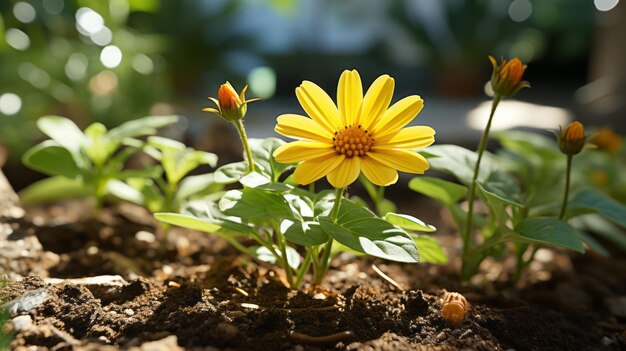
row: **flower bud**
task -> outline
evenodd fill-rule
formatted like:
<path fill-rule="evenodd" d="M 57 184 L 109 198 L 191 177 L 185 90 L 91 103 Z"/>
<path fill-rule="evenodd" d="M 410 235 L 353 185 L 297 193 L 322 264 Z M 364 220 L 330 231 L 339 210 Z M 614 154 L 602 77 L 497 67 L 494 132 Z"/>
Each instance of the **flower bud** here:
<path fill-rule="evenodd" d="M 531 86 L 527 81 L 521 81 L 526 68 L 518 58 L 514 58 L 509 61 L 502 59 L 501 63 L 498 67 L 496 60 L 493 56 L 489 56 L 493 69 L 491 80 L 491 85 L 494 92 L 498 96 L 505 98 L 515 95 L 520 89 Z"/>
<path fill-rule="evenodd" d="M 561 129 L 558 137 L 559 141 L 559 147 L 562 152 L 568 155 L 575 155 L 580 153 L 585 144 L 586 138 L 585 134 L 584 127 L 580 122 L 576 121 L 571 123 L 567 126 L 565 130 Z"/>
<path fill-rule="evenodd" d="M 597 133 L 592 137 L 591 142 L 597 146 L 600 149 L 608 151 L 610 153 L 614 153 L 620 150 L 623 143 L 622 139 L 619 135 L 615 133 L 609 128 L 604 127 L 597 130 Z"/>
<path fill-rule="evenodd" d="M 209 97 L 210 100 L 214 102 L 218 109 L 208 107 L 203 109 L 203 111 L 216 113 L 229 121 L 235 121 L 243 119 L 247 111 L 247 104 L 258 100 L 260 99 L 255 99 L 245 100 L 245 94 L 247 90 L 247 84 L 243 89 L 239 95 L 237 93 L 230 83 L 228 82 L 221 85 L 218 91 L 218 97 L 217 99 Z"/>

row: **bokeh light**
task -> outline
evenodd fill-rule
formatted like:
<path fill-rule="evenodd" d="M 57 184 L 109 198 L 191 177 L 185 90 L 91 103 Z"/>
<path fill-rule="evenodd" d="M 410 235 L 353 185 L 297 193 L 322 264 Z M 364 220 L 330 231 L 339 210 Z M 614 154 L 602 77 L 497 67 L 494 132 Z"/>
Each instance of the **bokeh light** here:
<path fill-rule="evenodd" d="M 250 72 L 247 79 L 251 93 L 256 97 L 264 99 L 270 98 L 274 95 L 276 88 L 276 73 L 272 68 L 268 67 L 257 67 Z"/>
<path fill-rule="evenodd" d="M 21 110 L 22 106 L 22 101 L 20 97 L 16 94 L 12 93 L 5 93 L 0 96 L 0 113 L 7 115 L 15 115 Z"/>
<path fill-rule="evenodd" d="M 22 51 L 28 49 L 30 45 L 30 38 L 26 33 L 19 29 L 11 28 L 6 31 L 5 35 L 5 39 L 8 44 L 15 49 Z"/>
<path fill-rule="evenodd" d="M 594 0 L 594 4 L 597 10 L 604 12 L 612 10 L 619 2 L 619 0 Z"/>
<path fill-rule="evenodd" d="M 104 48 L 103 49 L 100 56 L 100 60 L 105 67 L 110 68 L 114 68 L 118 66 L 121 62 L 123 54 L 121 50 L 117 46 L 113 45 L 109 45 Z"/>
<path fill-rule="evenodd" d="M 14 5 L 13 9 L 13 13 L 16 19 L 23 23 L 30 23 L 34 20 L 36 16 L 36 12 L 34 7 L 30 4 L 26 2 L 19 2 Z"/>

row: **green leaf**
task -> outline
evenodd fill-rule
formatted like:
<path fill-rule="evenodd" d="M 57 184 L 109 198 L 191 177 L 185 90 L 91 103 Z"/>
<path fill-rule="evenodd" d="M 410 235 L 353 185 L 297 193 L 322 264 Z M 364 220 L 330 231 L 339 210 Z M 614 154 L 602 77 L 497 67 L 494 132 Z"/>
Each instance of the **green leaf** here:
<path fill-rule="evenodd" d="M 186 145 L 178 141 L 168 138 L 157 136 L 151 136 L 147 138 L 148 145 L 160 150 L 164 151 L 165 150 L 169 150 L 177 152 L 185 150 L 187 148 Z"/>
<path fill-rule="evenodd" d="M 236 236 L 245 235 L 247 236 L 253 234 L 253 229 L 250 225 L 242 223 L 242 221 L 240 217 L 226 216 L 221 212 L 220 212 L 217 205 L 213 202 L 202 200 L 187 203 L 186 206 L 181 209 L 182 214 L 194 217 L 204 221 L 218 225 L 222 228 L 218 234 L 223 235 L 227 234 Z"/>
<path fill-rule="evenodd" d="M 85 143 L 86 139 L 85 135 L 74 122 L 67 118 L 59 116 L 44 116 L 37 120 L 37 125 L 39 129 L 47 135 L 59 145 L 67 149 L 73 154 L 78 154 Z"/>
<path fill-rule="evenodd" d="M 419 262 L 419 254 L 416 247 L 408 233 L 377 217 L 370 211 L 346 199 L 342 199 L 336 222 L 326 216 L 320 216 L 319 221 L 324 231 L 340 243 L 354 250 L 378 257 L 400 262 Z"/>
<path fill-rule="evenodd" d="M 144 206 L 145 202 L 144 198 L 141 192 L 128 184 L 120 180 L 116 179 L 112 179 L 107 182 L 106 189 L 108 193 L 120 199 L 137 205 Z"/>
<path fill-rule="evenodd" d="M 376 208 L 377 213 L 381 215 L 387 214 L 387 213 L 396 211 L 397 209 L 397 205 L 396 207 L 395 203 L 390 200 L 384 198 L 378 202 Z"/>
<path fill-rule="evenodd" d="M 372 256 L 399 262 L 418 262 L 420 258 L 419 253 L 411 237 L 404 231 L 379 218 L 362 218 L 345 223 L 341 222 L 333 223 L 332 219 L 328 217 L 320 217 L 320 223 L 324 231 L 340 243 L 354 250 L 368 254 Z"/>
<path fill-rule="evenodd" d="M 69 178 L 62 176 L 53 176 L 34 183 L 22 190 L 19 194 L 20 201 L 24 204 L 37 204 L 72 198 L 84 198 L 92 195 L 90 189 L 86 187 L 81 180 Z"/>
<path fill-rule="evenodd" d="M 575 217 L 570 219 L 570 223 L 579 230 L 583 230 L 589 231 L 615 244 L 621 251 L 626 251 L 626 235 L 621 228 L 619 228 L 603 217 L 597 214 L 588 214 Z"/>
<path fill-rule="evenodd" d="M 312 246 L 321 245 L 325 243 L 329 240 L 329 236 L 322 229 L 320 223 L 313 221 L 294 221 L 286 219 L 281 222 L 280 227 L 281 231 L 287 240 L 295 244 L 305 246 Z"/>
<path fill-rule="evenodd" d="M 441 179 L 432 177 L 420 176 L 421 177 L 416 177 L 410 180 L 408 185 L 410 189 L 436 200 L 448 206 L 454 206 L 462 199 L 466 197 L 467 193 L 467 187 Z"/>
<path fill-rule="evenodd" d="M 179 210 L 176 208 L 166 208 L 165 199 L 160 190 L 152 179 L 146 178 L 130 178 L 125 181 L 129 184 L 128 185 L 140 192 L 143 201 L 140 205 L 144 206 L 153 213 Z"/>
<path fill-rule="evenodd" d="M 585 251 L 581 241 L 579 238 L 579 233 L 567 223 L 557 219 L 537 218 L 526 218 L 516 225 L 512 234 L 517 241 L 529 243 L 552 245 L 562 247 L 584 253 Z"/>
<path fill-rule="evenodd" d="M 103 124 L 99 123 L 93 123 L 85 129 L 86 142 L 84 144 L 83 148 L 85 153 L 92 161 L 96 165 L 102 165 L 113 151 L 107 143 L 105 137 L 107 130 Z"/>
<path fill-rule="evenodd" d="M 456 145 L 435 145 L 428 148 L 428 152 L 439 157 L 429 158 L 428 160 L 431 167 L 436 170 L 453 175 L 462 183 L 469 186 L 473 178 L 474 170 L 477 158 L 477 153 Z M 492 159 L 493 156 L 487 152 L 485 152 L 481 161 L 479 173 L 477 180 L 482 181 L 486 180 L 491 172 L 495 169 Z"/>
<path fill-rule="evenodd" d="M 294 164 L 284 164 L 276 161 L 273 156 L 275 150 L 285 143 L 283 140 L 276 138 L 267 138 L 263 139 L 249 139 L 249 143 L 252 155 L 259 172 L 268 176 L 273 182 L 277 182 L 281 174 L 294 166 Z M 247 160 L 247 156 L 245 154 L 243 158 Z"/>
<path fill-rule="evenodd" d="M 221 226 L 206 220 L 201 219 L 192 216 L 173 213 L 157 213 L 153 216 L 158 220 L 162 222 L 179 226 L 191 229 L 209 233 L 217 233 L 221 228 Z"/>
<path fill-rule="evenodd" d="M 246 188 L 241 190 L 233 190 L 229 191 L 224 195 L 219 203 L 219 209 L 226 215 L 239 217 L 248 220 L 258 220 L 285 219 L 294 217 L 291 209 L 283 196 L 277 193 L 250 188 Z"/>
<path fill-rule="evenodd" d="M 448 258 L 445 252 L 438 242 L 431 236 L 425 235 L 412 235 L 413 240 L 419 251 L 420 255 L 420 262 L 439 264 L 444 264 L 448 262 Z"/>
<path fill-rule="evenodd" d="M 609 253 L 605 247 L 601 244 L 594 238 L 586 233 L 579 231 L 577 231 L 578 234 L 581 241 L 588 245 L 590 250 L 594 251 L 595 252 L 604 257 L 608 257 Z"/>
<path fill-rule="evenodd" d="M 209 165 L 213 167 L 217 164 L 217 155 L 207 152 L 194 150 L 188 147 L 186 150 L 176 153 L 174 156 L 176 160 L 175 164 L 175 168 L 171 170 L 167 173 L 169 181 L 176 184 L 186 175 L 191 171 L 201 165 Z"/>
<path fill-rule="evenodd" d="M 436 227 L 432 225 L 427 224 L 419 219 L 409 215 L 390 212 L 385 215 L 383 219 L 392 224 L 404 229 L 425 232 L 432 232 L 436 231 Z"/>
<path fill-rule="evenodd" d="M 568 203 L 567 209 L 569 213 L 574 213 L 574 215 L 583 214 L 593 212 L 597 213 L 612 222 L 626 228 L 626 207 L 613 199 L 596 190 L 590 189 L 584 189 L 575 194 L 573 198 Z"/>
<path fill-rule="evenodd" d="M 249 248 L 251 255 L 260 261 L 274 265 L 278 264 L 275 254 L 272 254 L 271 250 L 269 248 L 262 246 L 253 246 Z M 288 264 L 291 268 L 296 269 L 300 266 L 301 261 L 301 257 L 298 252 L 294 249 L 290 247 L 286 247 L 287 260 Z M 276 255 L 280 256 L 280 252 L 277 252 Z"/>
<path fill-rule="evenodd" d="M 493 171 L 485 182 L 478 182 L 478 187 L 487 198 L 488 201 L 493 200 L 495 198 L 502 202 L 520 208 L 524 207 L 519 200 L 520 194 L 519 196 L 520 191 L 518 186 L 513 178 L 506 173 L 499 171 Z"/>
<path fill-rule="evenodd" d="M 78 178 L 83 172 L 76 163 L 75 159 L 68 149 L 51 140 L 47 140 L 35 146 L 26 152 L 23 157 L 23 163 L 30 168 L 52 176 L 60 175 L 70 178 Z"/>
<path fill-rule="evenodd" d="M 133 120 L 126 122 L 121 125 L 110 130 L 107 134 L 107 138 L 112 142 L 117 143 L 121 143 L 125 138 L 142 136 L 156 134 L 157 129 L 174 123 L 178 121 L 178 116 L 151 116 Z"/>
<path fill-rule="evenodd" d="M 227 164 L 218 168 L 214 173 L 214 178 L 217 183 L 226 184 L 230 184 L 238 182 L 242 177 L 248 173 L 248 166 L 247 162 L 237 162 L 233 163 Z"/>
<path fill-rule="evenodd" d="M 213 173 L 209 173 L 200 175 L 185 177 L 180 183 L 176 195 L 176 200 L 180 202 L 188 201 L 188 199 L 201 198 L 220 191 L 223 189 L 223 185 L 216 182 Z"/>

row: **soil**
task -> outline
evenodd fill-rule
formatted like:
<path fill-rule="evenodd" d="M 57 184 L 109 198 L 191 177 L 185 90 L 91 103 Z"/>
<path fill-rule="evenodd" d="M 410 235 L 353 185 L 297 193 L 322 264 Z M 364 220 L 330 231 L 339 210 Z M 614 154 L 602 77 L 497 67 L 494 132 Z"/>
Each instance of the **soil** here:
<path fill-rule="evenodd" d="M 0 270 L 4 269 L 10 281 L 0 291 L 0 300 L 7 301 L 14 331 L 11 349 L 28 350 L 354 350 L 626 350 L 626 257 L 616 250 L 610 258 L 543 249 L 517 285 L 509 283 L 512 261 L 485 261 L 479 274 L 469 282 L 459 282 L 457 253 L 460 243 L 444 212 L 425 198 L 401 204 L 402 208 L 438 226 L 437 238 L 446 248 L 451 259 L 447 265 L 401 264 L 343 254 L 333 260 L 331 270 L 321 287 L 292 290 L 285 287 L 280 270 L 242 256 L 216 236 L 174 228 L 164 239 L 151 216 L 139 208 L 126 205 L 105 208 L 95 220 L 84 202 L 70 202 L 48 207 L 27 208 L 25 217 L 0 219 L 0 238 L 5 252 L 14 252 L 14 257 L 0 257 Z M 464 319 L 457 325 L 448 324 L 441 315 L 441 303 L 446 291 L 460 292 L 469 301 L 470 307 Z M 374 266 L 392 279 L 393 284 L 377 273 Z"/>

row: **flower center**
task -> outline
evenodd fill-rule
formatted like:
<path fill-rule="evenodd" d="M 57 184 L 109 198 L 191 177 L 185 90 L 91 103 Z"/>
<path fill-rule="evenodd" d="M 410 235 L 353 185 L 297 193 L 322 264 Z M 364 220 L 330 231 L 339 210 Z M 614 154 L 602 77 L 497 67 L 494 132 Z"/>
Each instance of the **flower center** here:
<path fill-rule="evenodd" d="M 334 147 L 338 154 L 342 154 L 349 158 L 356 156 L 365 156 L 374 144 L 374 137 L 360 126 L 362 125 L 355 126 L 351 125 L 349 126 L 345 126 L 344 129 L 340 129 L 334 133 L 333 141 Z"/>

